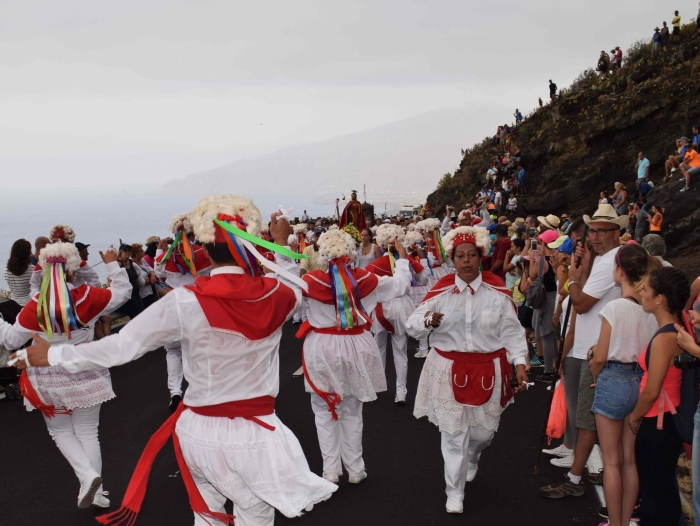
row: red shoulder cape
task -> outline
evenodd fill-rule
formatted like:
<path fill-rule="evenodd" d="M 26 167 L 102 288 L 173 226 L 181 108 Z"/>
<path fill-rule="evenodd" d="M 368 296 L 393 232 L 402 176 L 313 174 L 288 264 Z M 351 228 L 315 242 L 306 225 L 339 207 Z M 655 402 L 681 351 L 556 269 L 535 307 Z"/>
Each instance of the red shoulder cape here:
<path fill-rule="evenodd" d="M 303 295 L 328 305 L 334 305 L 332 293 L 330 286 L 330 281 L 328 273 L 319 270 L 315 270 L 305 274 L 302 278 L 308 285 L 308 291 L 303 291 Z M 376 275 L 364 269 L 347 269 L 352 276 L 357 284 L 360 294 L 360 299 L 369 295 L 377 286 L 379 281 Z"/>
<path fill-rule="evenodd" d="M 211 267 L 211 263 L 209 259 L 205 254 L 201 246 L 194 246 L 195 267 L 198 272 L 200 272 Z M 181 255 L 174 253 L 171 257 L 165 264 L 165 271 L 173 273 L 180 274 L 180 271 L 176 265 L 175 260 L 184 268 L 188 270 L 188 266 L 184 261 Z M 165 252 L 156 258 L 155 263 L 158 264 L 162 261 L 167 252 Z"/>
<path fill-rule="evenodd" d="M 384 256 L 376 259 L 367 265 L 366 270 L 370 271 L 378 276 L 392 276 L 390 265 L 389 256 L 385 254 Z M 409 262 L 415 273 L 420 274 L 424 269 L 419 260 L 409 257 Z"/>
<path fill-rule="evenodd" d="M 78 317 L 82 323 L 87 323 L 99 315 L 107 306 L 112 297 L 112 290 L 89 286 L 88 284 L 84 284 L 79 287 L 69 290 L 74 303 Z M 38 323 L 37 308 L 38 310 L 38 303 L 35 298 L 28 302 L 18 315 L 17 321 L 23 328 L 37 332 L 43 332 Z M 61 326 L 62 321 L 59 314 L 57 320 Z"/>
<path fill-rule="evenodd" d="M 247 274 L 218 274 L 220 275 L 199 277 L 193 284 L 184 287 L 193 291 L 211 327 L 218 331 L 240 335 L 250 340 L 259 340 L 269 337 L 280 328 L 296 305 L 296 297 L 292 289 L 275 279 L 251 276 Z"/>
<path fill-rule="evenodd" d="M 433 287 L 423 299 L 422 303 L 439 295 L 452 290 L 455 288 L 455 280 L 456 274 L 448 274 L 440 279 Z M 483 271 L 481 274 L 483 284 L 507 296 L 512 302 L 512 294 L 506 287 L 504 282 L 496 275 L 487 271 Z"/>

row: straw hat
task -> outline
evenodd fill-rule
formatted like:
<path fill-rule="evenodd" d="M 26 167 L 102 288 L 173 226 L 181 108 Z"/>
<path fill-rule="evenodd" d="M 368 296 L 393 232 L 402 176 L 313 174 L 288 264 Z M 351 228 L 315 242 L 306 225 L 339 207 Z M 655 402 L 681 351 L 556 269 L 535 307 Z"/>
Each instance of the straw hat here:
<path fill-rule="evenodd" d="M 550 214 L 545 217 L 543 216 L 538 216 L 538 220 L 541 225 L 555 230 L 559 230 L 558 229 L 560 225 L 560 220 L 556 215 Z"/>
<path fill-rule="evenodd" d="M 614 224 L 621 228 L 627 227 L 629 216 L 628 215 L 618 216 L 613 206 L 609 204 L 600 204 L 593 216 L 584 215 L 583 217 L 586 224 L 589 225 L 594 222 L 601 222 Z"/>

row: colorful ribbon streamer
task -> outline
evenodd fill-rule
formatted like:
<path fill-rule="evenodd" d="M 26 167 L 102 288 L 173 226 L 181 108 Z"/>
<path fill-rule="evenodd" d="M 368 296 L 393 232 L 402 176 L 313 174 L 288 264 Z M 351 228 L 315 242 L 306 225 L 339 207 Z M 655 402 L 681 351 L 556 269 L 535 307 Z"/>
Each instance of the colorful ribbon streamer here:
<path fill-rule="evenodd" d="M 67 339 L 71 339 L 71 330 L 77 330 L 85 326 L 76 313 L 75 306 L 65 278 L 65 262 L 61 260 L 53 261 L 49 260 L 43 276 L 38 301 L 37 319 L 41 330 L 51 339 L 57 334 L 64 334 Z"/>
<path fill-rule="evenodd" d="M 439 231 L 436 228 L 433 232 L 433 250 L 435 258 L 441 263 L 445 263 L 447 259 L 446 258 Z"/>
<path fill-rule="evenodd" d="M 190 272 L 193 276 L 197 276 L 194 248 L 188 237 L 183 234 L 183 230 L 179 230 L 174 240 L 163 258 L 158 264 L 164 265 L 174 254 L 174 262 L 180 273 L 184 275 Z M 179 254 L 189 269 L 186 270 L 180 263 L 177 258 Z"/>
<path fill-rule="evenodd" d="M 370 318 L 362 304 L 359 289 L 353 276 L 349 271 L 347 266 L 349 259 L 348 257 L 334 259 L 329 262 L 329 279 L 332 295 L 336 309 L 336 326 L 338 330 L 352 329 L 359 324 L 360 317 L 367 323 L 371 323 Z"/>

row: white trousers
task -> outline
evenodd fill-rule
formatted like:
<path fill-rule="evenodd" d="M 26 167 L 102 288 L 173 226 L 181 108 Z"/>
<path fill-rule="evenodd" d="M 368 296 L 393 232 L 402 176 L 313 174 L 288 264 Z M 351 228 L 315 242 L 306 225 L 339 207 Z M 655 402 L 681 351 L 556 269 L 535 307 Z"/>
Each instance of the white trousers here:
<path fill-rule="evenodd" d="M 293 316 L 293 322 L 306 321 L 307 321 L 307 307 L 306 305 L 302 305 L 298 307 L 297 308 Z"/>
<path fill-rule="evenodd" d="M 445 464 L 444 468 L 447 497 L 453 500 L 463 501 L 468 467 L 472 463 L 472 468 L 476 468 L 481 454 L 490 444 L 496 431 L 491 431 L 475 426 L 470 426 L 467 431 L 458 431 L 452 434 L 441 431 L 441 449 Z"/>
<path fill-rule="evenodd" d="M 315 420 L 320 447 L 323 459 L 323 475 L 333 474 L 341 476 L 343 472 L 343 464 L 350 475 L 356 475 L 362 473 L 366 468 L 362 457 L 363 403 L 352 396 L 345 397 L 335 409 L 339 419 L 334 421 L 325 401 L 318 394 L 312 393 L 311 398 L 312 409 L 315 415 Z"/>
<path fill-rule="evenodd" d="M 275 511 L 274 508 L 265 502 L 261 502 L 245 510 L 240 508 L 234 501 L 233 511 L 236 526 L 272 526 L 274 522 Z M 211 511 L 225 513 L 224 505 L 226 501 L 227 497 L 222 494 L 207 481 L 207 479 L 197 472 L 193 470 L 191 472 L 194 480 L 200 493 Z M 197 514 L 194 514 L 195 518 L 194 522 L 194 526 L 226 526 L 223 522 L 217 521 L 210 518 L 206 520 Z"/>
<path fill-rule="evenodd" d="M 177 394 L 182 395 L 183 370 L 181 345 L 177 344 L 176 346 L 170 347 L 166 347 L 166 356 L 168 376 L 168 387 L 171 397 Z"/>
<path fill-rule="evenodd" d="M 400 335 L 392 334 L 385 330 L 379 325 L 374 336 L 380 352 L 385 370 L 386 370 L 386 357 L 387 337 L 391 335 L 394 363 L 396 371 L 396 393 L 406 395 L 407 393 L 407 371 L 408 367 L 407 344 L 408 342 L 406 334 Z"/>
<path fill-rule="evenodd" d="M 100 445 L 98 436 L 99 416 L 101 404 L 86 408 L 74 408 L 71 415 L 59 414 L 51 418 L 44 417 L 49 433 L 64 457 L 68 460 L 78 479 L 82 482 L 91 477 L 101 475 L 102 463 Z"/>
<path fill-rule="evenodd" d="M 419 352 L 424 351 L 428 351 L 428 336 L 424 336 L 426 337 L 423 337 L 418 340 L 419 346 L 418 350 Z"/>

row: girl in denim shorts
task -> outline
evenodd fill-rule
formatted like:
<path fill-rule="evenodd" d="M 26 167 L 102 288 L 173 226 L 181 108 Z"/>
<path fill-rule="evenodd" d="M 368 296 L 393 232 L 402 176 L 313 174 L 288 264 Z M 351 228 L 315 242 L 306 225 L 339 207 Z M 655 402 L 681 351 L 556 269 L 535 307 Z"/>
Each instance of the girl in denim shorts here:
<path fill-rule="evenodd" d="M 634 454 L 635 436 L 627 425 L 627 421 L 637 402 L 642 371 L 637 362 L 639 356 L 657 329 L 657 323 L 653 315 L 645 313 L 640 304 L 639 292 L 648 273 L 661 265 L 639 245 L 625 245 L 619 249 L 615 257 L 614 280 L 622 288 L 622 297 L 608 303 L 601 311 L 602 327 L 598 342 L 589 352 L 589 364 L 595 383 L 593 410 L 604 464 L 603 485 L 611 525 L 629 524 L 637 500 L 639 485 Z"/>

